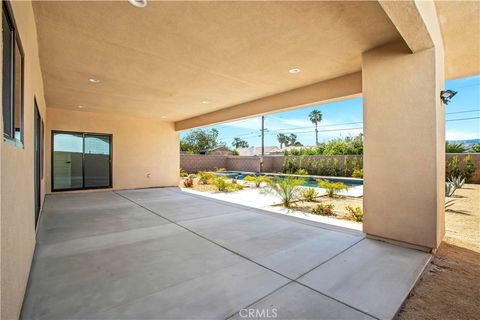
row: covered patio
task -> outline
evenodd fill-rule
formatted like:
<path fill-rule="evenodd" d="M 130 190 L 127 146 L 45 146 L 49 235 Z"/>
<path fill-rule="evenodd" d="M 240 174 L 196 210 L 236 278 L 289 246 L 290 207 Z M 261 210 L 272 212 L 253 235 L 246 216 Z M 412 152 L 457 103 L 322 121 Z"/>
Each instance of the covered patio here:
<path fill-rule="evenodd" d="M 419 1 L 153 1 L 136 0 L 108 1 L 7 1 L 2 1 L 2 113 L 3 141 L 0 146 L 1 319 L 122 319 L 217 318 L 242 317 L 245 308 L 277 310 L 279 318 L 392 318 L 445 236 L 445 106 L 441 98 L 446 80 L 480 73 L 479 2 Z M 179 191 L 179 131 L 208 126 L 361 96 L 363 100 L 364 156 L 364 234 Z"/>
<path fill-rule="evenodd" d="M 22 314 L 23 319 L 183 319 L 191 318 L 212 319 L 242 318 L 249 312 L 264 312 L 262 318 L 275 313 L 280 319 L 389 319 L 393 317 L 430 259 L 430 254 L 365 238 L 363 233 L 299 219 L 183 192 L 177 188 L 156 188 L 111 192 L 97 192 L 53 195 L 47 196 L 39 229 L 38 242 Z"/>

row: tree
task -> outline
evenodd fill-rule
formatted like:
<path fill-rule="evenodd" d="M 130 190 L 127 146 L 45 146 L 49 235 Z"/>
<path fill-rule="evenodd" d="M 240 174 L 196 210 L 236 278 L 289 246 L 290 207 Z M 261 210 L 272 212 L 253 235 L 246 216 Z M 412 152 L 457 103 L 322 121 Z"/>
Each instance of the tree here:
<path fill-rule="evenodd" d="M 294 134 L 292 133 L 288 136 L 286 136 L 285 146 L 302 146 L 302 144 L 298 141 L 297 140 L 297 136 Z"/>
<path fill-rule="evenodd" d="M 235 137 L 232 143 L 232 146 L 237 149 L 240 148 L 248 148 L 249 146 L 248 142 L 238 137 Z"/>
<path fill-rule="evenodd" d="M 197 153 L 202 150 L 206 150 L 225 145 L 224 143 L 218 140 L 218 135 L 219 133 L 217 129 L 204 130 L 200 129 L 196 129 L 188 133 L 185 137 L 181 139 L 180 143 L 180 147 L 181 151 L 185 151 L 193 153 Z"/>
<path fill-rule="evenodd" d="M 287 136 L 285 134 L 281 133 L 280 132 L 277 136 L 277 139 L 280 144 L 280 149 L 282 149 L 284 144 L 286 145 L 287 141 Z"/>
<path fill-rule="evenodd" d="M 309 117 L 310 121 L 315 125 L 316 143 L 317 146 L 318 144 L 318 125 L 322 120 L 322 115 L 321 111 L 317 110 L 314 110 L 310 112 Z"/>

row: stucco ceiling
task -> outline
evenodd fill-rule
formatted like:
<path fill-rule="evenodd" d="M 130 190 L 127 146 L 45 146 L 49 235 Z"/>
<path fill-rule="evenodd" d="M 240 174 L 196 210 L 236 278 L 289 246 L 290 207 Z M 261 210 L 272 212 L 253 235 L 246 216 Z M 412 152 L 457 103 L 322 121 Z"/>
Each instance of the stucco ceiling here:
<path fill-rule="evenodd" d="M 463 77 L 480 73 L 480 1 L 436 1 L 436 7 L 443 38 L 445 50 L 445 73 L 447 79 Z"/>
<path fill-rule="evenodd" d="M 360 70 L 362 52 L 399 37 L 397 31 L 377 2 L 152 2 L 144 10 L 133 7 L 127 1 L 115 2 L 73 2 L 39 1 L 33 3 L 39 39 L 40 57 L 48 107 L 77 109 L 80 104 L 87 110 L 147 116 L 166 116 L 167 121 L 176 121 Z M 301 68 L 301 73 L 289 74 L 289 68 Z M 88 83 L 90 77 L 101 79 L 99 84 Z"/>

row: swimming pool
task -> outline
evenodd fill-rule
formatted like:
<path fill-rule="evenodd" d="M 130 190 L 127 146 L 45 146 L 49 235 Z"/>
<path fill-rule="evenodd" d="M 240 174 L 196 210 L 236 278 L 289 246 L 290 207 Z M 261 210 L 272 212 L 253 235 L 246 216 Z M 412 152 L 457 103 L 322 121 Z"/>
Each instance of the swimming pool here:
<path fill-rule="evenodd" d="M 232 179 L 243 180 L 244 176 L 253 175 L 259 176 L 259 175 L 272 177 L 284 178 L 289 176 L 298 177 L 304 179 L 303 186 L 310 187 L 318 187 L 317 180 L 322 179 L 333 182 L 342 182 L 351 187 L 363 185 L 363 179 L 354 178 L 338 177 L 325 176 L 303 175 L 284 174 L 262 173 L 245 172 L 237 171 L 226 171 L 222 172 L 216 172 L 217 175 L 225 176 Z"/>

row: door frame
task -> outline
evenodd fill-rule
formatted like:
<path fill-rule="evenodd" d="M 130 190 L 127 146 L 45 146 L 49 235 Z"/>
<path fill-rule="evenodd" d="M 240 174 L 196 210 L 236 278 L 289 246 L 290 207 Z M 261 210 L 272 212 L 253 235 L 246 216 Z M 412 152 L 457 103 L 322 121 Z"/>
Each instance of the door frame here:
<path fill-rule="evenodd" d="M 51 192 L 60 192 L 80 190 L 103 189 L 111 189 L 113 185 L 113 134 L 106 133 L 90 132 L 64 131 L 65 130 L 52 130 L 51 133 L 51 183 Z M 54 188 L 54 137 L 57 133 L 82 135 L 82 143 L 83 147 L 82 156 L 82 187 L 77 188 L 57 189 Z M 85 160 L 85 136 L 87 135 L 108 136 L 110 140 L 109 151 L 109 185 L 107 186 L 85 187 L 85 174 L 84 170 Z"/>
<path fill-rule="evenodd" d="M 40 113 L 37 102 L 34 96 L 34 202 L 34 215 L 35 213 L 34 220 L 35 226 L 37 228 L 41 213 L 42 201 L 42 182 L 44 174 L 44 156 L 45 140 L 44 135 L 45 125 Z"/>

